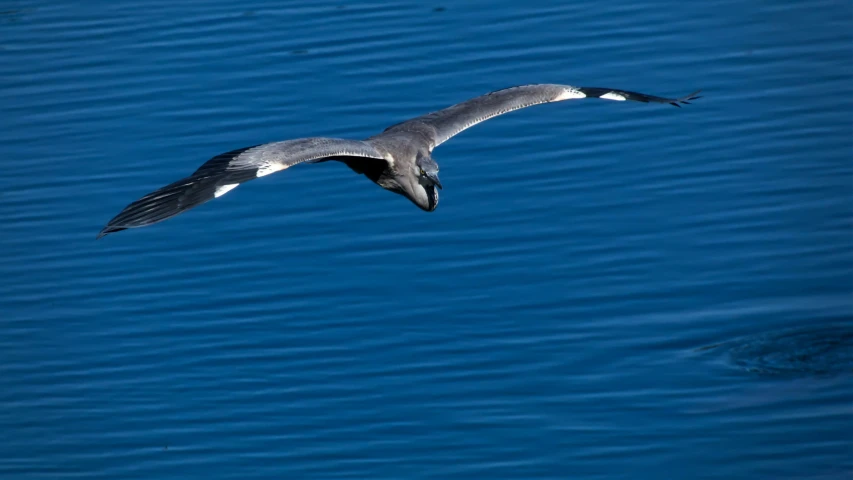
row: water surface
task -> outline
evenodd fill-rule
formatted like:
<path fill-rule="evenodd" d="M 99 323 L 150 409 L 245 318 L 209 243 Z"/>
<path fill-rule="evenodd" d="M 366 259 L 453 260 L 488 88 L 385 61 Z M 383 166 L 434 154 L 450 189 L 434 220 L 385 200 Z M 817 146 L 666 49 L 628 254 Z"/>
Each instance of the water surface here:
<path fill-rule="evenodd" d="M 760 478 L 845 478 L 853 475 L 853 161 L 853 8 L 848 2 L 610 2 L 475 2 L 426 4 L 417 2 L 144 2 L 12 2 L 0 11 L 0 369 L 0 477 L 5 478 Z M 216 153 L 268 141 L 316 135 L 365 138 L 394 123 L 486 92 L 516 84 L 553 82 L 619 88 L 675 96 L 702 88 L 706 97 L 685 108 L 588 100 L 535 107 L 480 124 L 435 150 L 445 187 L 439 209 L 429 214 L 334 163 L 303 166 L 262 179 L 168 222 L 95 240 L 104 223 L 135 198 L 187 174 Z"/>

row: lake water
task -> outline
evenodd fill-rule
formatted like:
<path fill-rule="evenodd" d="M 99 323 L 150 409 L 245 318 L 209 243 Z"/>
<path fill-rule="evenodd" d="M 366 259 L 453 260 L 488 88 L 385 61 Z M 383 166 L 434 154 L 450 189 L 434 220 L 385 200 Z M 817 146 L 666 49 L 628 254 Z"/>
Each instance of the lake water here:
<path fill-rule="evenodd" d="M 0 479 L 370 478 L 598 478 L 853 479 L 853 3 L 837 1 L 797 2 L 520 2 L 136 1 L 103 2 L 10 1 L 0 16 Z M 305 165 L 259 180 L 167 222 L 94 240 L 102 226 L 128 203 L 189 173 L 214 154 L 249 145 L 304 136 L 367 137 L 394 123 L 500 88 L 524 83 L 561 83 L 619 88 L 674 97 L 702 88 L 705 96 L 686 108 L 589 100 L 533 107 L 482 123 L 435 150 L 444 185 L 440 208 L 428 214 L 336 163 Z"/>

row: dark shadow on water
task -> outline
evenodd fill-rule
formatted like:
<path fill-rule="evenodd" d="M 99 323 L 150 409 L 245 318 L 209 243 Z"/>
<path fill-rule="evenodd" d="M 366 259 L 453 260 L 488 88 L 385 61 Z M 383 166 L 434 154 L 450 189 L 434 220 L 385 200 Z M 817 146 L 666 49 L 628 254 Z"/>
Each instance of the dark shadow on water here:
<path fill-rule="evenodd" d="M 698 348 L 697 352 L 719 352 L 725 355 L 724 360 L 733 367 L 747 372 L 764 376 L 798 376 L 829 375 L 853 373 L 853 326 L 848 322 L 842 325 L 838 324 L 827 326 L 801 327 L 740 338 Z"/>

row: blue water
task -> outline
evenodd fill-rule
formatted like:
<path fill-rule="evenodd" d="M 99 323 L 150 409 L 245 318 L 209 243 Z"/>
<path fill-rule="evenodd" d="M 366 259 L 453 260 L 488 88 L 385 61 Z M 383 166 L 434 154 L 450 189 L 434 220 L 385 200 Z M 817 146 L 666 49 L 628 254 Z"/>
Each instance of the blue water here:
<path fill-rule="evenodd" d="M 0 11 L 0 478 L 171 479 L 202 478 L 609 478 L 853 479 L 853 4 L 849 2 L 683 2 L 672 0 L 597 2 L 255 2 L 122 0 L 107 2 L 11 1 Z M 102 226 L 128 203 L 189 173 L 214 154 L 262 142 L 320 135 L 363 139 L 394 123 L 496 89 L 523 83 L 566 83 L 680 96 L 702 87 L 705 97 L 685 108 L 588 100 L 535 107 L 493 119 L 462 133 L 435 151 L 445 187 L 438 210 L 428 214 L 334 162 L 302 166 L 261 179 L 171 221 L 94 240 Z"/>

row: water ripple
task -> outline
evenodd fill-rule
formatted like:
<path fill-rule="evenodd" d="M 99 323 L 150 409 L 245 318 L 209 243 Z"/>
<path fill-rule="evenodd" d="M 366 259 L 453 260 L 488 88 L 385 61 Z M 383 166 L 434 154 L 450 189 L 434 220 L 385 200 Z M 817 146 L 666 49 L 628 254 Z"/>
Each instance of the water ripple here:
<path fill-rule="evenodd" d="M 851 6 L 827 0 L 809 4 L 630 2 L 459 3 L 254 1 L 238 5 L 212 0 L 192 3 L 150 1 L 89 4 L 33 2 L 0 10 L 0 219 L 0 312 L 0 433 L 0 478 L 518 478 L 662 478 L 840 478 L 850 472 L 851 279 L 853 275 L 852 61 Z M 702 87 L 705 97 L 689 108 L 593 101 L 537 106 L 484 122 L 435 150 L 445 185 L 440 209 L 428 214 L 336 164 L 305 165 L 260 180 L 166 223 L 93 240 L 108 218 L 137 197 L 187 174 L 213 155 L 246 145 L 317 134 L 362 139 L 396 122 L 510 85 L 538 82 L 611 86 L 674 96 Z"/>

